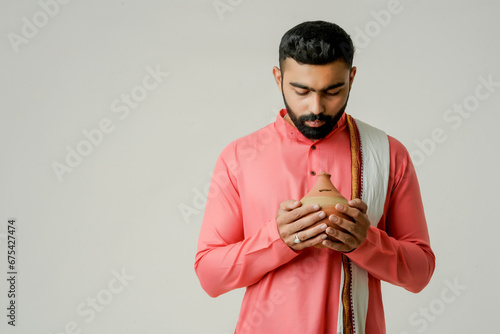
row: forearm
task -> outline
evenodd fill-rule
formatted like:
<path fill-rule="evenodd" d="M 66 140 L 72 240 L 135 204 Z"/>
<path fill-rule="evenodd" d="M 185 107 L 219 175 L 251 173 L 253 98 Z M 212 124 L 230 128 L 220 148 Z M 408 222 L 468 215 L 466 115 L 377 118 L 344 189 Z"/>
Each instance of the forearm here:
<path fill-rule="evenodd" d="M 346 254 L 352 261 L 362 268 L 366 270 L 373 276 L 379 279 L 402 287 L 412 292 L 419 292 L 427 285 L 433 273 L 435 266 L 435 257 L 429 245 L 425 241 L 414 239 L 398 240 L 389 236 L 386 232 L 374 227 L 370 227 L 366 239 L 357 249 L 350 253 Z"/>
<path fill-rule="evenodd" d="M 248 286 L 257 282 L 266 274 L 292 259 L 299 254 L 288 247 L 281 239 L 277 231 L 276 221 L 272 220 L 264 224 L 256 234 L 238 242 L 231 244 L 220 242 L 209 242 L 201 233 L 195 264 L 195 270 L 203 288 L 210 296 L 215 297 L 234 289 Z"/>
<path fill-rule="evenodd" d="M 431 249 L 425 214 L 416 173 L 408 153 L 402 144 L 389 136 L 391 147 L 391 171 L 384 213 L 377 225 L 369 228 L 366 238 L 359 247 L 347 255 L 352 261 L 369 272 L 373 276 L 381 280 L 403 287 L 412 292 L 419 292 L 427 285 L 433 273 L 435 266 L 435 256 Z"/>

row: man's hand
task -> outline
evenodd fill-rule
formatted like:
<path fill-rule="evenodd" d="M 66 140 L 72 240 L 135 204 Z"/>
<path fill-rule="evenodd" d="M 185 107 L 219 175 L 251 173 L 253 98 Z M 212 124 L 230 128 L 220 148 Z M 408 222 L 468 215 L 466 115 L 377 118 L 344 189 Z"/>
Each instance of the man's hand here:
<path fill-rule="evenodd" d="M 326 230 L 326 234 L 338 240 L 338 241 L 325 240 L 321 244 L 336 251 L 345 252 L 350 252 L 357 248 L 366 238 L 368 230 L 370 226 L 370 222 L 366 214 L 367 208 L 367 204 L 360 199 L 355 199 L 348 202 L 349 206 L 337 204 L 335 208 L 340 212 L 353 218 L 354 222 L 342 218 L 335 215 L 330 215 L 329 220 L 343 229 L 348 232 L 344 232 L 330 227 Z"/>
<path fill-rule="evenodd" d="M 328 237 L 324 233 L 327 226 L 325 223 L 311 228 L 311 226 L 325 218 L 326 214 L 322 211 L 317 212 L 321 207 L 318 205 L 313 205 L 301 206 L 300 201 L 288 200 L 280 203 L 276 218 L 278 230 L 281 238 L 288 246 L 294 250 L 301 250 L 305 248 L 319 244 Z M 296 235 L 300 241 L 299 243 L 295 243 Z"/>

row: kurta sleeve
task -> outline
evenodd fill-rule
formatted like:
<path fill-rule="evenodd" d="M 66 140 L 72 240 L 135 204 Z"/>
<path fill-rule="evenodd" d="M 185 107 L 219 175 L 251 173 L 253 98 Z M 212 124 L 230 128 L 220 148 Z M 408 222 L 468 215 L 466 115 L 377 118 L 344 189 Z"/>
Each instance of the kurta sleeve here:
<path fill-rule="evenodd" d="M 352 261 L 378 279 L 400 286 L 412 292 L 419 292 L 428 284 L 435 268 L 435 256 L 431 249 L 426 220 L 418 182 L 415 170 L 407 151 L 401 143 L 393 138 L 389 137 L 391 153 L 391 175 L 389 181 L 389 186 L 384 213 L 377 227 L 371 226 L 368 231 L 366 240 L 353 252 L 346 254 Z"/>
<path fill-rule="evenodd" d="M 244 222 L 237 178 L 239 162 L 231 144 L 221 153 L 215 167 L 212 178 L 202 225 L 199 237 L 197 253 L 195 259 L 195 270 L 202 287 L 210 296 L 215 297 L 231 290 L 251 285 L 257 282 L 267 273 L 288 262 L 299 254 L 284 243 L 279 235 L 275 216 L 264 222 L 257 222 L 262 226 L 252 235 L 245 235 Z"/>

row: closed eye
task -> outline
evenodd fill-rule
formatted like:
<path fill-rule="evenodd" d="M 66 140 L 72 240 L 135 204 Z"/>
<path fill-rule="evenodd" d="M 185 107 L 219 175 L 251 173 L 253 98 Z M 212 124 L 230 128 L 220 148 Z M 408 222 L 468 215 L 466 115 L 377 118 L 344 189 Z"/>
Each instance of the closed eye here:
<path fill-rule="evenodd" d="M 336 90 L 338 91 L 326 91 L 325 93 L 330 96 L 334 96 L 339 94 L 340 92 L 340 90 Z"/>
<path fill-rule="evenodd" d="M 304 96 L 308 94 L 310 92 L 307 90 L 303 91 L 295 91 L 296 94 L 300 96 Z"/>

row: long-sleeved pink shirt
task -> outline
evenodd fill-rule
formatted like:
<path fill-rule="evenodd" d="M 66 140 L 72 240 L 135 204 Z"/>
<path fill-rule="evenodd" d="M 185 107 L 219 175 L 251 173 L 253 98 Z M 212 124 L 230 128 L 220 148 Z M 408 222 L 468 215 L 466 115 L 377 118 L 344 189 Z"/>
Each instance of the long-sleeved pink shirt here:
<path fill-rule="evenodd" d="M 349 133 L 345 113 L 331 133 L 323 139 L 313 142 L 284 120 L 286 110 L 282 110 L 274 123 L 233 142 L 224 149 L 216 163 L 199 238 L 195 269 L 204 290 L 213 297 L 238 288 L 247 287 L 235 333 L 337 333 L 340 276 L 342 254 L 329 249 L 309 248 L 302 251 L 294 251 L 283 242 L 278 233 L 276 215 L 280 202 L 291 199 L 300 200 L 314 185 L 317 178 L 313 172 L 327 171 L 331 176 L 332 182 L 345 198 L 351 199 L 351 157 Z M 427 285 L 435 268 L 435 258 L 431 249 L 417 177 L 408 153 L 402 144 L 388 135 L 390 148 L 390 173 L 384 212 L 376 227 L 370 227 L 365 241 L 355 250 L 347 254 L 350 260 L 369 273 L 369 296 L 366 326 L 366 333 L 385 333 L 385 323 L 380 284 L 380 279 L 414 292 L 419 292 Z"/>

